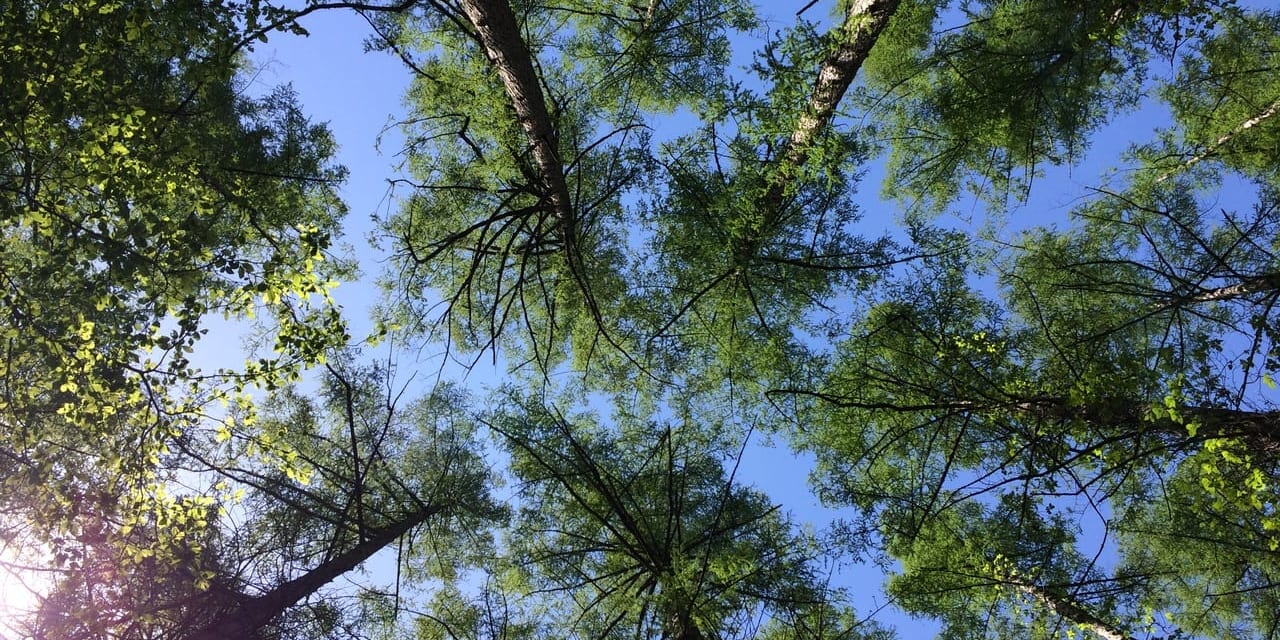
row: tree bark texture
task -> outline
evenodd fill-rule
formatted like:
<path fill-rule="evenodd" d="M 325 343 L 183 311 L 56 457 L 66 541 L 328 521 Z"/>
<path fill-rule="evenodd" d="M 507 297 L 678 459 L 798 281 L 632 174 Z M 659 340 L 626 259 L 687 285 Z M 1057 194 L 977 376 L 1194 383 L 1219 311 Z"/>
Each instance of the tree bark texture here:
<path fill-rule="evenodd" d="M 574 219 L 571 201 L 558 148 L 558 139 L 531 56 L 518 27 L 515 16 L 507 0 L 464 0 L 461 7 L 475 28 L 485 53 L 499 76 L 519 122 L 529 141 L 530 149 L 543 184 L 544 192 L 560 224 L 567 250 L 571 250 Z"/>
<path fill-rule="evenodd" d="M 901 0 L 854 0 L 850 5 L 843 24 L 837 28 L 839 44 L 823 61 L 804 111 L 793 130 L 781 155 L 780 166 L 773 176 L 765 197 L 766 204 L 773 209 L 780 205 L 783 195 L 794 179 L 798 169 L 807 161 L 814 142 L 831 121 L 838 106 L 873 47 L 899 5 Z"/>

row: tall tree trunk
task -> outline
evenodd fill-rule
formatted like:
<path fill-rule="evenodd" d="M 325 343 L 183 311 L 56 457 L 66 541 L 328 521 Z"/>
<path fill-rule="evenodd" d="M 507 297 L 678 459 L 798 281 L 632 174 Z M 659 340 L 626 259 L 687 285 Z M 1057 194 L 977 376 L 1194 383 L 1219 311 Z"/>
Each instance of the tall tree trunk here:
<path fill-rule="evenodd" d="M 550 206 L 560 235 L 561 251 L 571 277 L 583 297 L 583 301 L 602 336 L 614 347 L 620 346 L 607 330 L 605 320 L 592 292 L 578 244 L 578 220 L 566 181 L 563 162 L 559 152 L 559 142 L 530 52 L 523 38 L 508 0 L 461 0 L 462 8 L 475 29 L 486 55 L 498 73 L 508 98 L 527 137 L 541 182 L 541 195 Z"/>
<path fill-rule="evenodd" d="M 1253 411 L 1220 407 L 1189 405 L 1175 407 L 1176 419 L 1168 415 L 1153 415 L 1149 401 L 1121 398 L 1104 398 L 1082 405 L 1059 396 L 1044 395 L 1016 398 L 1007 402 L 949 399 L 910 404 L 887 402 L 861 402 L 852 398 L 794 388 L 773 390 L 769 394 L 787 394 L 813 397 L 838 407 L 904 413 L 959 413 L 1000 411 L 1024 415 L 1030 420 L 1068 421 L 1079 420 L 1098 427 L 1106 427 L 1116 433 L 1149 433 L 1162 435 L 1173 441 L 1188 441 L 1192 439 L 1186 424 L 1190 422 L 1197 424 L 1197 438 L 1241 438 L 1253 452 L 1280 458 L 1280 411 Z"/>
<path fill-rule="evenodd" d="M 803 113 L 797 122 L 780 157 L 780 165 L 773 175 L 764 200 L 770 211 L 776 211 L 786 190 L 795 178 L 799 169 L 807 160 L 814 143 L 833 118 L 835 111 L 889 20 L 900 4 L 900 0 L 852 0 L 844 21 L 835 31 L 840 43 L 821 63 L 819 73 Z"/>
<path fill-rule="evenodd" d="M 1280 98 L 1260 112 L 1241 123 L 1228 132 L 1217 139 L 1204 151 L 1190 158 L 1174 169 L 1158 177 L 1156 182 L 1163 182 L 1177 173 L 1188 169 L 1202 161 L 1218 154 L 1220 149 L 1238 136 L 1280 113 Z"/>
<path fill-rule="evenodd" d="M 558 148 L 559 143 L 531 56 L 516 22 L 515 16 L 507 0 L 463 0 L 462 8 L 474 27 L 486 55 L 497 72 L 521 126 L 527 137 L 546 197 L 558 221 L 566 252 L 573 252 L 574 214 Z"/>
<path fill-rule="evenodd" d="M 1082 406 L 1071 404 L 1064 398 L 1046 396 L 1027 400 L 1016 404 L 1018 409 L 1049 418 L 1066 420 L 1079 419 L 1098 426 L 1125 427 L 1137 433 L 1146 429 L 1176 441 L 1191 439 L 1187 424 L 1195 423 L 1197 438 L 1241 438 L 1253 452 L 1280 457 L 1280 412 L 1262 412 L 1207 406 L 1175 406 L 1176 418 L 1169 415 L 1153 415 L 1149 403 L 1126 399 L 1108 399 Z"/>
<path fill-rule="evenodd" d="M 1072 623 L 1083 627 L 1104 640 L 1133 640 L 1132 636 L 1126 634 L 1113 625 L 1103 620 L 1085 608 L 1071 601 L 1067 597 L 1053 593 L 1036 585 L 1026 583 L 1016 582 L 1016 587 L 1021 591 L 1029 595 L 1040 604 L 1049 608 L 1064 619 Z"/>
<path fill-rule="evenodd" d="M 703 636 L 697 625 L 693 622 L 691 614 L 687 609 L 683 609 L 670 616 L 668 623 L 668 628 L 664 634 L 664 638 L 671 640 L 703 640 Z"/>
<path fill-rule="evenodd" d="M 818 75 L 804 109 L 789 136 L 786 144 L 775 160 L 775 166 L 768 178 L 767 188 L 759 202 L 763 217 L 758 227 L 734 248 L 734 261 L 740 265 L 755 259 L 761 251 L 761 242 L 772 234 L 782 215 L 784 196 L 809 158 L 814 144 L 831 121 L 838 106 L 886 25 L 900 4 L 900 0 L 852 0 L 842 24 L 833 31 L 839 44 L 820 64 Z"/>
<path fill-rule="evenodd" d="M 1280 272 L 1274 272 L 1256 276 L 1244 278 L 1234 284 L 1201 290 L 1197 293 L 1173 298 L 1158 307 L 1162 311 L 1198 303 L 1232 300 L 1251 294 L 1262 292 L 1273 292 L 1280 289 Z"/>
<path fill-rule="evenodd" d="M 420 510 L 391 525 L 371 532 L 369 537 L 351 549 L 329 560 L 294 579 L 283 583 L 262 595 L 244 599 L 211 624 L 188 635 L 185 640 L 228 640 L 254 637 L 255 632 L 280 616 L 285 610 L 316 592 L 322 587 L 342 575 L 354 569 L 375 554 L 435 514 L 441 512 L 442 507 L 428 507 Z"/>

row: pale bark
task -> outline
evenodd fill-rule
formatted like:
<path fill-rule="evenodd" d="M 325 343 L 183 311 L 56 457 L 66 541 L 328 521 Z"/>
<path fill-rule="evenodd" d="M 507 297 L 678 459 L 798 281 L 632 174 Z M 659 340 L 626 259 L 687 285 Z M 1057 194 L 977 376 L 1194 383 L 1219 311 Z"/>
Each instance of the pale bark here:
<path fill-rule="evenodd" d="M 1021 591 L 1042 605 L 1047 607 L 1066 620 L 1073 624 L 1081 626 L 1104 640 L 1133 640 L 1132 636 L 1126 634 L 1116 627 L 1103 620 L 1086 609 L 1064 597 L 1049 592 L 1035 585 L 1015 581 L 1015 586 Z"/>
<path fill-rule="evenodd" d="M 663 637 L 673 640 L 703 640 L 704 637 L 697 625 L 693 621 L 690 612 L 686 610 L 682 610 L 672 616 L 668 622 L 668 629 L 664 632 Z"/>
<path fill-rule="evenodd" d="M 1246 278 L 1235 284 L 1203 290 L 1198 293 L 1176 299 L 1165 305 L 1161 308 L 1172 308 L 1191 303 L 1196 303 L 1231 300 L 1255 293 L 1280 289 L 1280 273 L 1269 273 L 1259 276 Z"/>
<path fill-rule="evenodd" d="M 1192 167 L 1202 161 L 1216 155 L 1221 147 L 1231 142 L 1234 138 L 1280 113 L 1280 99 L 1277 99 L 1261 112 L 1239 124 L 1230 131 L 1220 137 L 1203 152 L 1192 157 L 1174 169 L 1158 177 L 1156 182 L 1162 182 L 1176 174 Z"/>
<path fill-rule="evenodd" d="M 779 205 L 786 190 L 794 179 L 798 170 L 807 160 L 814 143 L 831 121 L 838 106 L 889 20 L 900 4 L 900 0 L 852 0 L 844 21 L 836 31 L 840 44 L 821 63 L 818 75 L 803 113 L 791 133 L 779 160 L 781 164 L 774 174 L 764 200 L 769 207 L 775 208 Z"/>
<path fill-rule="evenodd" d="M 645 12 L 645 15 L 643 25 L 646 30 L 653 26 L 661 0 L 650 0 Z"/>

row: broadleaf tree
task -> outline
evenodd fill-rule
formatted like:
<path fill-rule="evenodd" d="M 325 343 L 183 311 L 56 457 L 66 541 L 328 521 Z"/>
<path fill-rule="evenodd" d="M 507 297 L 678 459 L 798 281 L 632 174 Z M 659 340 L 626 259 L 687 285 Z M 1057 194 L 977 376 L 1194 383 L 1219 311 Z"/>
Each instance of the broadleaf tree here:
<path fill-rule="evenodd" d="M 344 171 L 333 162 L 334 142 L 325 127 L 310 123 L 287 86 L 254 98 L 244 94 L 245 21 L 260 5 L 90 1 L 59 4 L 8 2 L 0 14 L 3 45 L 2 205 L 4 356 L 1 370 L 5 500 L 36 494 L 32 502 L 59 505 L 26 529 L 49 543 L 76 525 L 60 516 L 74 512 L 90 486 L 123 494 L 148 483 L 149 470 L 174 440 L 198 428 L 211 400 L 233 397 L 248 386 L 281 384 L 303 363 L 315 361 L 329 345 L 345 342 L 343 321 L 328 300 L 328 282 L 340 269 L 324 261 L 345 209 L 335 193 Z M 275 354 L 234 370 L 200 372 L 191 355 L 214 313 L 238 320 L 257 316 L 274 327 Z"/>

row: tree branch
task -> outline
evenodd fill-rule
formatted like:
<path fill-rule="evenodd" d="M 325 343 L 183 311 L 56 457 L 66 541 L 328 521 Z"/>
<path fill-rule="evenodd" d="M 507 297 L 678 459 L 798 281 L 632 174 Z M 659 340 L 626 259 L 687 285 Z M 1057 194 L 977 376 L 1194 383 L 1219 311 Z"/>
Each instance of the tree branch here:
<path fill-rule="evenodd" d="M 1261 112 L 1239 124 L 1230 131 L 1220 137 L 1204 151 L 1192 157 L 1173 169 L 1157 178 L 1156 183 L 1164 182 L 1175 174 L 1186 170 L 1204 160 L 1217 155 L 1219 149 L 1232 141 L 1235 137 L 1260 124 L 1280 112 L 1280 99 L 1277 99 Z"/>

